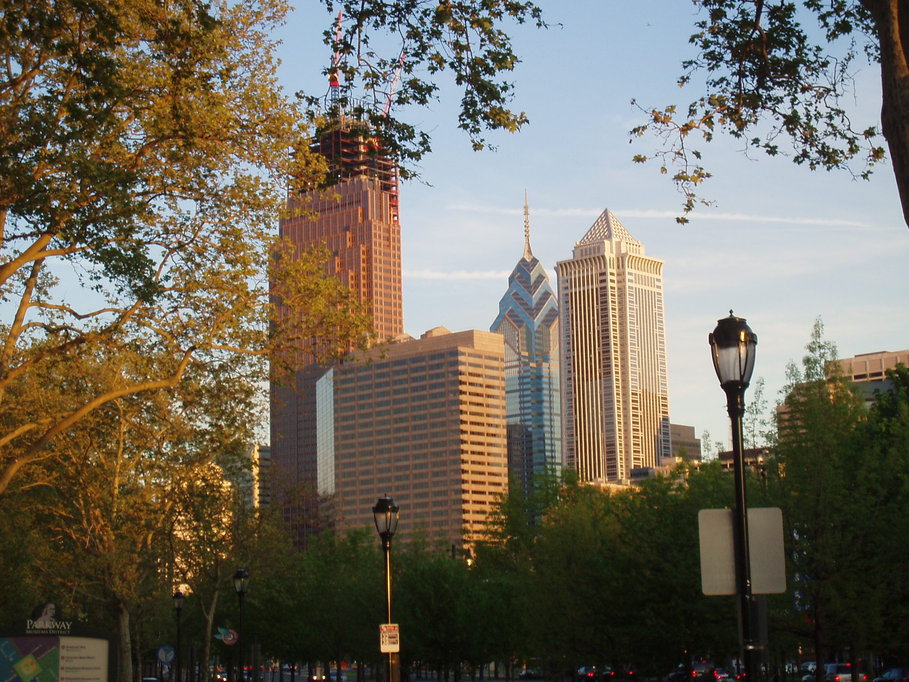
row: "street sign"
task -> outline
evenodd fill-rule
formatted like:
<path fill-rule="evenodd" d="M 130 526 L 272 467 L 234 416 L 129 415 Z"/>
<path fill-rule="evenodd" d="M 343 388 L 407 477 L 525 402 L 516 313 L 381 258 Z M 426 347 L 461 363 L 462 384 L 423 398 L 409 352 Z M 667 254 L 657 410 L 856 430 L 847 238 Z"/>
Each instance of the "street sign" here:
<path fill-rule="evenodd" d="M 752 595 L 786 592 L 785 561 L 782 516 L 780 508 L 748 508 L 749 549 Z M 733 543 L 733 511 L 728 509 L 702 509 L 698 513 L 702 587 L 704 595 L 736 595 L 735 561 Z"/>
<path fill-rule="evenodd" d="M 380 653 L 399 653 L 400 649 L 400 645 L 399 624 L 380 624 Z"/>
<path fill-rule="evenodd" d="M 175 659 L 175 648 L 170 645 L 161 645 L 157 652 L 157 657 L 160 663 L 167 665 Z"/>

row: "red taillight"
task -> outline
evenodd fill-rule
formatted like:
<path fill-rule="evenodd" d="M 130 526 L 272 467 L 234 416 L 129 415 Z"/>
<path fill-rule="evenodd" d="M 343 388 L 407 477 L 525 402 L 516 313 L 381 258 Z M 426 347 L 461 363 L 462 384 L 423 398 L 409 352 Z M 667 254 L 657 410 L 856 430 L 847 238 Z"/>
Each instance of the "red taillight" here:
<path fill-rule="evenodd" d="M 693 670 L 691 672 L 691 676 L 694 678 L 698 677 L 697 676 L 697 672 Z"/>

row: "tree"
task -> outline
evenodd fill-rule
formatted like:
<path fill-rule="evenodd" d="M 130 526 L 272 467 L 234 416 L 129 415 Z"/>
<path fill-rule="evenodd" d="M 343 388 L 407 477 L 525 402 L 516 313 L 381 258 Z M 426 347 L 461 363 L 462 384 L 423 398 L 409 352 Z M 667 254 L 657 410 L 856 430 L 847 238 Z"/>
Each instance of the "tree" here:
<path fill-rule="evenodd" d="M 322 0 L 330 13 L 339 8 L 338 21 L 325 32 L 325 43 L 334 49 L 335 59 L 326 69 L 326 74 L 340 79 L 344 104 L 359 109 L 359 114 L 369 120 L 370 133 L 381 138 L 383 149 L 401 162 L 404 177 L 412 174 L 412 164 L 432 149 L 428 133 L 388 115 L 388 106 L 427 105 L 438 97 L 440 76 L 449 71 L 461 94 L 459 127 L 468 134 L 474 149 L 478 150 L 488 146 L 483 134 L 487 130 L 518 131 L 528 120 L 526 113 L 509 110 L 514 85 L 502 78 L 519 63 L 503 25 L 509 21 L 519 24 L 530 22 L 541 28 L 546 26 L 539 7 L 529 0 L 469 0 L 458 2 L 362 2 L 358 0 Z M 311 96 L 307 98 L 311 117 L 316 117 L 322 110 L 319 97 Z"/>
<path fill-rule="evenodd" d="M 324 170 L 307 152 L 302 114 L 279 92 L 270 32 L 288 10 L 283 0 L 245 0 L 229 3 L 92 0 L 12 0 L 4 4 L 0 46 L 4 57 L 0 78 L 0 298 L 11 312 L 0 330 L 0 495 L 18 478 L 27 486 L 40 471 L 36 464 L 57 457 L 61 437 L 91 413 L 116 400 L 175 387 L 194 364 L 217 365 L 234 353 L 264 355 L 285 339 L 279 319 L 268 335 L 271 305 L 264 276 L 273 247 L 273 226 L 286 197 L 288 179 L 311 180 Z M 365 343 L 367 326 L 349 292 L 317 267 L 293 271 L 308 278 L 291 284 L 306 297 L 274 292 L 300 313 L 295 332 L 331 341 L 323 345 L 327 356 Z M 66 367 L 86 354 L 106 358 L 115 369 L 123 356 L 129 369 L 107 372 L 80 401 L 70 400 L 63 385 L 46 382 L 48 376 L 67 377 Z M 130 360 L 152 350 L 157 362 L 143 366 Z M 326 253 L 304 254 L 308 264 L 320 264 Z M 289 259 L 272 259 L 271 268 L 290 268 Z"/>
<path fill-rule="evenodd" d="M 777 455 L 780 469 L 779 482 L 784 522 L 790 544 L 788 574 L 804 628 L 801 634 L 812 639 L 817 661 L 829 660 L 828 654 L 853 655 L 871 645 L 878 612 L 875 586 L 877 542 L 872 531 L 874 511 L 870 499 L 877 495 L 873 478 L 869 478 L 866 453 L 859 435 L 864 414 L 862 405 L 849 382 L 837 371 L 835 346 L 823 338 L 823 325 L 817 321 L 801 366 L 789 365 L 787 393 L 778 421 Z"/>
<path fill-rule="evenodd" d="M 697 48 L 697 57 L 684 61 L 680 87 L 693 83 L 697 74 L 705 74 L 702 92 L 682 111 L 674 105 L 646 110 L 648 121 L 632 130 L 633 137 L 652 132 L 665 143 L 654 155 L 635 155 L 637 163 L 659 158 L 663 173 L 673 168 L 672 178 L 685 197 L 683 223 L 698 198 L 698 186 L 711 175 L 701 163 L 701 151 L 691 143 L 694 132 L 706 143 L 721 131 L 741 141 L 746 149 L 758 149 L 771 156 L 789 154 L 794 162 L 812 168 L 845 169 L 867 179 L 874 165 L 885 157 L 879 134 L 887 141 L 905 220 L 909 225 L 909 8 L 900 0 L 774 0 L 691 0 L 704 14 L 689 42 Z M 881 125 L 854 125 L 844 102 L 852 85 L 852 63 L 861 54 L 880 65 L 882 88 Z M 862 168 L 851 171 L 856 160 Z"/>
<path fill-rule="evenodd" d="M 30 568 L 50 590 L 67 595 L 67 606 L 91 624 L 119 633 L 120 682 L 132 681 L 134 666 L 149 643 L 161 642 L 162 605 L 169 615 L 170 596 L 176 586 L 189 583 L 198 599 L 205 599 L 209 565 L 202 557 L 214 555 L 223 561 L 241 545 L 240 540 L 251 533 L 241 495 L 242 471 L 249 468 L 248 447 L 255 418 L 256 388 L 243 370 L 247 358 L 239 354 L 229 363 L 213 366 L 193 364 L 179 385 L 145 396 L 132 393 L 104 403 L 74 424 L 55 449 L 54 460 L 33 465 L 43 485 L 14 486 L 13 498 L 23 509 L 26 519 L 35 518 L 36 547 L 53 550 L 52 561 L 38 555 L 32 558 Z M 60 387 L 59 399 L 78 404 L 88 399 L 115 374 L 139 375 L 161 358 L 144 345 L 128 355 L 120 348 L 114 357 L 83 353 L 57 366 L 58 374 L 41 376 L 49 385 Z M 207 534 L 200 538 L 200 526 Z"/>

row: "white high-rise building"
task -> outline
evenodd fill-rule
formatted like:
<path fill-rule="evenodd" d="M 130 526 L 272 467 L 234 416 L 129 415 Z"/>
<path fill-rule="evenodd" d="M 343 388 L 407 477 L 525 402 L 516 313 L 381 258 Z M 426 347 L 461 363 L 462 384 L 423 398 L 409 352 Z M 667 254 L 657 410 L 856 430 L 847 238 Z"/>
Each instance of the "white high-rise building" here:
<path fill-rule="evenodd" d="M 556 263 L 559 301 L 564 453 L 565 466 L 578 470 L 581 481 L 598 484 L 630 482 L 632 469 L 657 466 L 671 454 L 662 276 L 663 261 L 645 256 L 643 247 L 607 208 L 573 249 L 573 258 Z"/>

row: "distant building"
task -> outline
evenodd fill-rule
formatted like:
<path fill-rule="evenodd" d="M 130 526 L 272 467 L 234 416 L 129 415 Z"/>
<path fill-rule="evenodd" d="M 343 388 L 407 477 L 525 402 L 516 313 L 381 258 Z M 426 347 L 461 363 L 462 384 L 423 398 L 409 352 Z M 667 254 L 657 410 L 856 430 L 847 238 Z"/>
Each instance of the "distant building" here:
<path fill-rule="evenodd" d="M 451 332 L 437 327 L 416 340 L 406 339 L 366 354 L 364 359 L 333 368 L 318 381 L 318 471 L 319 493 L 330 498 L 336 526 L 342 530 L 372 525 L 371 508 L 379 497 L 388 493 L 401 508 L 398 534 L 422 533 L 446 546 L 469 547 L 472 542 L 487 535 L 487 515 L 508 486 L 505 415 L 504 349 L 502 335 L 480 331 Z"/>
<path fill-rule="evenodd" d="M 255 450 L 254 461 L 256 468 L 254 469 L 256 494 L 255 505 L 265 507 L 270 506 L 272 502 L 272 497 L 271 493 L 272 487 L 271 447 L 264 445 L 256 445 Z"/>
<path fill-rule="evenodd" d="M 883 391 L 890 390 L 890 383 L 886 376 L 887 370 L 894 369 L 899 363 L 909 368 L 909 350 L 892 352 L 882 351 L 856 355 L 855 357 L 839 359 L 838 364 L 845 377 L 857 384 L 866 401 L 873 400 L 875 390 Z"/>
<path fill-rule="evenodd" d="M 514 480 L 526 496 L 531 490 L 533 479 L 547 473 L 559 474 L 562 463 L 560 381 L 559 377 L 558 304 L 545 269 L 531 251 L 529 211 L 525 194 L 524 217 L 524 252 L 511 274 L 507 291 L 500 301 L 499 312 L 490 330 L 502 334 L 505 345 L 505 371 L 509 469 Z"/>
<path fill-rule="evenodd" d="M 403 332 L 401 257 L 401 234 L 399 222 L 397 169 L 389 158 L 377 152 L 363 136 L 363 123 L 348 116 L 335 100 L 327 113 L 328 126 L 319 132 L 310 147 L 327 158 L 334 183 L 329 194 L 316 189 L 288 197 L 288 214 L 279 221 L 279 235 L 301 250 L 325 244 L 333 256 L 327 272 L 351 289 L 372 315 L 374 331 L 379 339 L 393 338 Z M 304 344 L 291 361 L 295 368 L 293 376 L 273 378 L 270 389 L 272 459 L 275 472 L 275 494 L 282 495 L 285 514 L 299 541 L 319 529 L 316 490 L 316 383 L 328 368 L 316 363 L 312 345 Z"/>
<path fill-rule="evenodd" d="M 643 245 L 635 239 L 609 210 L 605 210 L 574 248 L 572 259 L 557 263 L 559 301 L 564 452 L 565 465 L 576 468 L 582 481 L 599 484 L 629 482 L 636 468 L 654 468 L 671 455 L 662 275 L 662 261 L 645 256 Z"/>
<path fill-rule="evenodd" d="M 672 457 L 675 459 L 682 459 L 690 461 L 701 461 L 701 440 L 695 434 L 695 430 L 693 426 L 689 426 L 677 424 L 670 424 L 670 428 L 672 451 Z"/>

